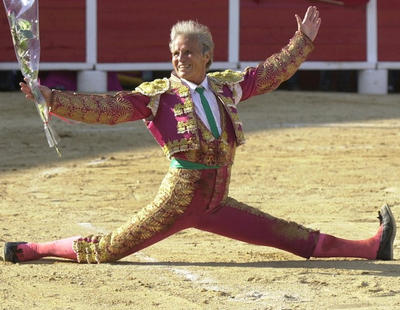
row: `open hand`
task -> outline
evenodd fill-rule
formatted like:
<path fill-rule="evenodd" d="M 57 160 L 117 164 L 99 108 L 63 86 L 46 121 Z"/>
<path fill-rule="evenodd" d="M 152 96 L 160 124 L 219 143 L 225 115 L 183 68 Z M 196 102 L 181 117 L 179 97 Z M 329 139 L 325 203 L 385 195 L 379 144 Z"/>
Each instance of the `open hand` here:
<path fill-rule="evenodd" d="M 297 21 L 298 27 L 298 31 L 300 31 L 313 41 L 316 37 L 318 33 L 321 22 L 321 18 L 319 16 L 319 12 L 316 6 L 310 6 L 307 10 L 303 19 L 303 20 L 296 14 L 295 16 Z"/>

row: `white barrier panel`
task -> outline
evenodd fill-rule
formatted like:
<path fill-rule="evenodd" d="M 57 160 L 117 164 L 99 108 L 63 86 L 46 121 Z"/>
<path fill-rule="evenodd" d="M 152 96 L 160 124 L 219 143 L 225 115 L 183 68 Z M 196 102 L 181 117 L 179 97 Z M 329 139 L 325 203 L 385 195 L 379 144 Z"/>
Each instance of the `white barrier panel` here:
<path fill-rule="evenodd" d="M 374 70 L 368 69 L 366 70 L 360 70 L 358 73 L 358 93 L 365 94 L 388 94 L 388 70 L 382 69 Z"/>
<path fill-rule="evenodd" d="M 77 87 L 79 92 L 106 92 L 107 90 L 107 72 L 102 71 L 98 71 L 91 70 L 87 71 L 79 71 L 77 75 Z"/>

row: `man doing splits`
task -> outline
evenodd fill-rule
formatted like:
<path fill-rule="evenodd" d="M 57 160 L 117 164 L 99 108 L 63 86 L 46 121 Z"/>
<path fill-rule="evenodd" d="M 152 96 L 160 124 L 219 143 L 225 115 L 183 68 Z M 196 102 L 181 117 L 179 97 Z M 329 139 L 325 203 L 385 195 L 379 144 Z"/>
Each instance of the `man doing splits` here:
<path fill-rule="evenodd" d="M 396 228 L 394 218 L 389 207 L 385 205 L 380 211 L 380 226 L 377 233 L 367 240 L 355 241 L 342 239 L 277 218 L 238 201 L 228 195 L 230 175 L 236 147 L 244 143 L 244 136 L 237 109 L 238 103 L 251 97 L 269 92 L 275 89 L 284 81 L 291 77 L 313 49 L 313 42 L 318 32 L 321 21 L 317 7 L 309 7 L 303 19 L 296 15 L 298 29 L 288 44 L 278 53 L 271 56 L 256 67 L 247 68 L 244 72 L 226 71 L 206 74 L 212 62 L 214 45 L 208 27 L 193 21 L 179 22 L 172 27 L 170 45 L 174 70 L 171 77 L 143 83 L 133 91 L 121 91 L 114 95 L 102 94 L 82 94 L 52 90 L 44 86 L 40 88 L 52 113 L 71 119 L 88 123 L 113 124 L 143 119 L 147 127 L 171 162 L 170 167 L 153 201 L 123 225 L 108 234 L 84 237 L 75 237 L 43 243 L 9 242 L 5 243 L 5 260 L 15 262 L 29 261 L 48 256 L 62 257 L 85 263 L 96 263 L 113 262 L 153 244 L 183 229 L 195 228 L 250 243 L 278 248 L 305 258 L 316 257 L 353 257 L 389 260 L 393 259 L 393 244 Z M 21 83 L 21 89 L 28 99 L 33 98 L 30 88 L 25 83 Z"/>

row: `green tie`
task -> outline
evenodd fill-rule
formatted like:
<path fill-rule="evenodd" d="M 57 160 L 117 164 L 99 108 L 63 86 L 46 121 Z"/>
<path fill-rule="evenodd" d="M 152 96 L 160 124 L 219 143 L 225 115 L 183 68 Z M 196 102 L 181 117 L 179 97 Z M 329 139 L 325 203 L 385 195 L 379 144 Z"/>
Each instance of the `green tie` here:
<path fill-rule="evenodd" d="M 196 92 L 199 93 L 202 105 L 206 115 L 207 120 L 210 126 L 211 130 L 212 133 L 215 138 L 219 138 L 220 135 L 219 134 L 217 126 L 212 112 L 209 104 L 204 94 L 205 89 L 204 88 L 200 86 L 195 89 Z"/>

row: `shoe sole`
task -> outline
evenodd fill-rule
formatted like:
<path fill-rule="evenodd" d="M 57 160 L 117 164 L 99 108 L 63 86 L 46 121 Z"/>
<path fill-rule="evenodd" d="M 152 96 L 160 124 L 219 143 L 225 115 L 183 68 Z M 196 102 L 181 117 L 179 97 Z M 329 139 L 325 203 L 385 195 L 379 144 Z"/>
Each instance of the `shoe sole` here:
<path fill-rule="evenodd" d="M 16 254 L 16 249 L 19 244 L 26 244 L 26 242 L 6 242 L 4 246 L 4 261 L 7 262 L 17 263 L 19 262 L 18 258 Z"/>
<path fill-rule="evenodd" d="M 392 212 L 389 206 L 388 205 L 384 205 L 381 209 L 382 216 L 384 215 L 382 214 L 387 214 L 389 216 L 391 225 L 393 229 L 392 228 L 392 233 L 390 239 L 390 260 L 393 260 L 393 245 L 396 234 L 397 229 L 396 226 L 396 222 Z"/>

